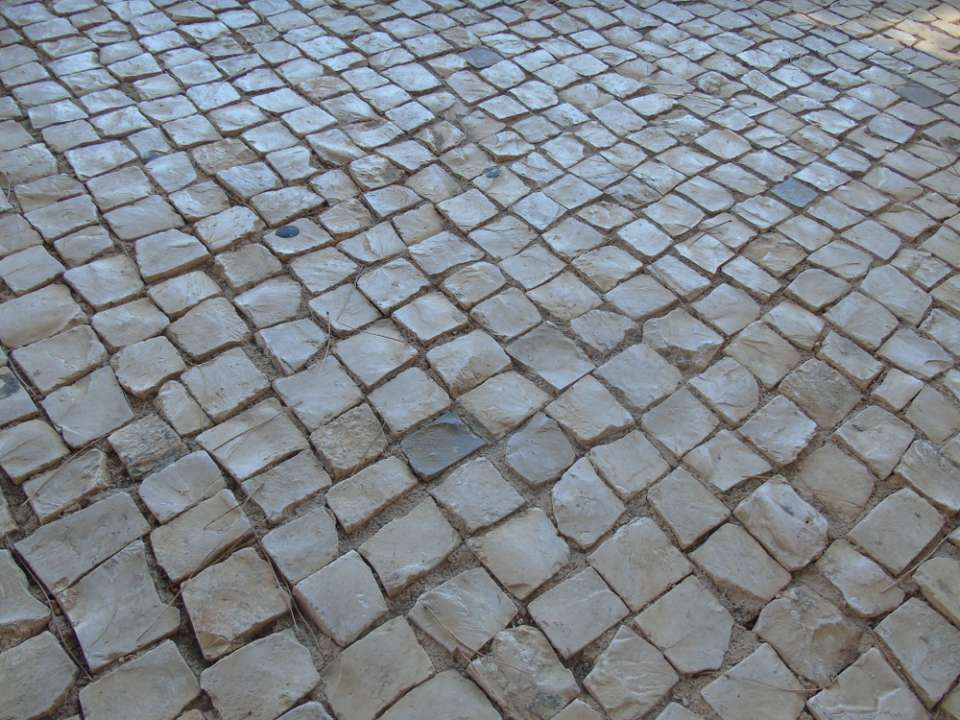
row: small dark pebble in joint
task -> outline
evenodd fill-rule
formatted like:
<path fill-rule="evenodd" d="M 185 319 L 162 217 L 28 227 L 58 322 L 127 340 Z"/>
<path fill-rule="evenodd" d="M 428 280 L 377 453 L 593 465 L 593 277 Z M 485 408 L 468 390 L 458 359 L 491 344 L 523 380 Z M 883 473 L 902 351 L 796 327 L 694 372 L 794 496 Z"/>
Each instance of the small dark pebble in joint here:
<path fill-rule="evenodd" d="M 294 237 L 298 235 L 300 231 L 296 226 L 292 225 L 284 225 L 276 230 L 275 234 L 279 237 L 283 238 L 287 238 Z"/>

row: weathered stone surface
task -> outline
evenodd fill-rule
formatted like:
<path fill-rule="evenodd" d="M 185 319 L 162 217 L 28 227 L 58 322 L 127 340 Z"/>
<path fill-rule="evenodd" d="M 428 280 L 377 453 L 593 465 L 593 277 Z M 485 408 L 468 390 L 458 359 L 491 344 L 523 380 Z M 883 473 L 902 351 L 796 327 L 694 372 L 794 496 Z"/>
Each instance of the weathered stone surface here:
<path fill-rule="evenodd" d="M 10 712 L 12 717 L 28 720 L 48 716 L 59 708 L 73 687 L 78 671 L 73 662 L 51 633 L 44 632 L 0 654 L 0 697 L 6 712 Z"/>
<path fill-rule="evenodd" d="M 483 693 L 476 685 L 460 675 L 454 670 L 447 670 L 437 675 L 413 690 L 392 706 L 382 717 L 386 720 L 414 720 L 428 716 L 443 720 L 499 720 L 500 716 Z"/>
<path fill-rule="evenodd" d="M 479 651 L 516 616 L 517 609 L 512 600 L 502 592 L 490 576 L 482 568 L 465 571 L 435 588 L 421 595 L 409 613 L 409 619 L 456 657 L 471 658 Z"/>
<path fill-rule="evenodd" d="M 249 479 L 242 483 L 243 491 L 264 513 L 269 523 L 274 524 L 280 521 L 299 505 L 307 501 L 314 495 L 330 486 L 331 480 L 313 453 L 308 449 L 264 472 Z"/>
<path fill-rule="evenodd" d="M 429 489 L 435 500 L 455 516 L 464 527 L 470 533 L 494 523 L 521 507 L 524 501 L 520 495 L 502 476 L 493 464 L 485 458 L 476 458 L 461 465 L 453 471 L 442 481 Z"/>
<path fill-rule="evenodd" d="M 18 643 L 38 633 L 46 626 L 50 616 L 50 608 L 31 594 L 26 576 L 17 565 L 9 551 L 0 549 L 0 592 L 4 598 L 4 602 L 0 609 L 0 643 L 5 647 Z"/>
<path fill-rule="evenodd" d="M 368 405 L 363 404 L 349 410 L 313 432 L 310 437 L 311 442 L 337 478 L 343 477 L 357 470 L 380 455 L 387 446 L 387 438 L 381 423 Z"/>
<path fill-rule="evenodd" d="M 460 544 L 460 537 L 446 520 L 433 501 L 429 498 L 416 506 L 407 514 L 386 524 L 375 535 L 360 546 L 359 551 L 375 570 L 388 595 L 395 595 L 412 582 L 440 565 Z"/>
<path fill-rule="evenodd" d="M 151 532 L 151 542 L 157 561 L 172 581 L 177 582 L 198 572 L 213 562 L 221 555 L 250 536 L 252 532 L 250 523 L 235 497 L 229 490 L 224 489 Z"/>
<path fill-rule="evenodd" d="M 322 680 L 325 693 L 336 715 L 345 720 L 371 720 L 407 690 L 429 678 L 434 672 L 433 666 L 405 619 L 396 618 L 385 623 L 347 648 L 323 671 Z"/>
<path fill-rule="evenodd" d="M 521 720 L 545 720 L 551 718 L 579 694 L 579 689 L 572 673 L 563 666 L 547 640 L 539 630 L 529 626 L 520 626 L 499 632 L 494 638 L 488 653 L 473 660 L 466 671 L 505 711 Z"/>
<path fill-rule="evenodd" d="M 814 717 L 818 720 L 848 717 L 850 708 L 856 708 L 855 712 L 880 717 L 886 716 L 898 720 L 921 720 L 929 715 L 905 683 L 890 666 L 879 649 L 871 648 L 839 675 L 835 683 L 809 699 L 808 706 Z"/>
<path fill-rule="evenodd" d="M 54 284 L 10 300 L 0 304 L 0 341 L 10 349 L 48 338 L 85 320 L 85 313 L 73 300 L 68 289 L 64 285 Z"/>
<path fill-rule="evenodd" d="M 746 598 L 748 602 L 766 602 L 790 582 L 790 574 L 771 558 L 755 540 L 738 526 L 729 523 L 722 526 L 709 537 L 706 542 L 690 554 L 691 559 L 724 591 Z"/>
<path fill-rule="evenodd" d="M 648 491 L 648 498 L 651 504 L 677 538 L 682 549 L 688 547 L 729 517 L 730 511 L 701 483 L 683 468 L 678 468 Z"/>
<path fill-rule="evenodd" d="M 224 720 L 271 720 L 294 705 L 317 685 L 319 676 L 313 664 L 309 651 L 294 638 L 292 631 L 285 630 L 252 642 L 224 658 L 202 672 L 200 684 L 211 700 L 217 711 Z"/>
<path fill-rule="evenodd" d="M 896 575 L 901 573 L 909 564 L 937 534 L 943 526 L 943 520 L 936 509 L 911 490 L 906 487 L 890 495 L 883 500 L 848 533 L 848 538 L 861 547 L 863 551 Z"/>
<path fill-rule="evenodd" d="M 822 687 L 828 686 L 839 670 L 847 666 L 854 656 L 861 630 L 830 602 L 806 587 L 800 585 L 787 590 L 763 609 L 755 626 L 756 632 L 765 642 L 769 643 L 795 672 Z"/>
<path fill-rule="evenodd" d="M 110 434 L 108 440 L 110 446 L 119 457 L 131 477 L 138 478 L 164 467 L 187 453 L 188 448 L 172 428 L 155 415 L 147 415 Z"/>
<path fill-rule="evenodd" d="M 784 567 L 790 570 L 799 570 L 816 558 L 827 545 L 828 521 L 793 490 L 781 475 L 765 483 L 736 507 L 734 514 L 744 525 Z"/>
<path fill-rule="evenodd" d="M 0 431 L 0 466 L 11 480 L 20 484 L 31 475 L 52 465 L 67 454 L 68 450 L 54 429 L 42 420 L 35 419 L 12 426 Z"/>
<path fill-rule="evenodd" d="M 174 720 L 182 710 L 200 694 L 200 687 L 193 672 L 171 641 L 165 641 L 152 650 L 100 677 L 80 691 L 80 702 L 86 716 L 111 719 L 132 718 L 139 720 Z"/>
<path fill-rule="evenodd" d="M 181 595 L 192 627 L 205 659 L 213 661 L 242 646 L 247 638 L 256 633 L 287 612 L 289 600 L 285 592 L 279 588 L 272 568 L 251 549 L 245 548 L 234 553 L 227 559 L 209 567 L 183 583 Z"/>
<path fill-rule="evenodd" d="M 326 566 L 305 578 L 295 586 L 294 595 L 306 614 L 322 631 L 330 636 L 341 646 L 346 646 L 384 616 L 387 610 L 383 596 L 370 569 L 357 552 L 351 550 Z"/>
<path fill-rule="evenodd" d="M 535 508 L 515 515 L 496 527 L 467 541 L 480 560 L 508 591 L 520 599 L 527 597 L 548 580 L 562 567 L 569 557 L 569 548 L 559 536 L 549 519 L 543 511 Z"/>
<path fill-rule="evenodd" d="M 708 670 L 716 670 L 722 665 L 729 643 L 734 622 L 732 617 L 707 588 L 696 578 L 691 576 L 685 579 L 641 612 L 634 621 L 637 628 L 660 649 L 675 668 L 682 673 L 696 673 Z"/>
<path fill-rule="evenodd" d="M 327 494 L 327 503 L 341 525 L 347 532 L 351 532 L 368 521 L 384 508 L 408 492 L 417 485 L 417 480 L 405 463 L 397 457 L 389 457 L 336 484 Z"/>
<path fill-rule="evenodd" d="M 904 600 L 904 594 L 895 581 L 877 564 L 861 554 L 847 541 L 841 539 L 834 541 L 817 563 L 819 571 L 828 581 L 840 591 L 848 607 L 862 617 L 875 617 L 886 613 L 898 606 Z"/>
<path fill-rule="evenodd" d="M 307 448 L 308 444 L 298 427 L 293 423 L 276 400 L 268 399 L 197 436 L 198 443 L 223 465 L 234 478 L 243 480 L 255 474 L 275 462 Z"/>
<path fill-rule="evenodd" d="M 793 462 L 811 440 L 816 430 L 816 424 L 801 411 L 793 402 L 782 396 L 777 396 L 758 411 L 741 429 L 742 434 L 777 465 L 785 465 Z"/>
<path fill-rule="evenodd" d="M 629 610 L 620 599 L 607 585 L 595 570 L 588 568 L 565 580 L 539 596 L 528 605 L 530 615 L 551 641 L 562 657 L 568 658 L 579 652 L 627 615 Z"/>
<path fill-rule="evenodd" d="M 39 528 L 26 538 L 15 544 L 16 550 L 25 560 L 32 571 L 51 592 L 63 591 L 90 570 L 148 531 L 149 525 L 127 493 L 117 493 Z"/>
<path fill-rule="evenodd" d="M 876 631 L 881 641 L 900 665 L 914 686 L 925 705 L 932 707 L 945 695 L 960 674 L 960 631 L 923 601 L 916 598 L 911 598 L 877 625 Z"/>
<path fill-rule="evenodd" d="M 551 494 L 552 508 L 559 532 L 582 548 L 588 548 L 611 529 L 625 510 L 623 503 L 600 478 L 587 458 L 582 458 L 571 467 L 553 487 Z"/>
<path fill-rule="evenodd" d="M 117 658 L 129 654 L 177 631 L 180 621 L 180 613 L 178 609 L 163 602 L 158 595 L 148 568 L 144 544 L 139 540 L 128 545 L 59 595 L 58 600 L 73 628 L 89 667 L 96 672 Z"/>
<path fill-rule="evenodd" d="M 609 391 L 592 376 L 587 376 L 569 388 L 546 408 L 545 412 L 573 435 L 579 443 L 592 444 L 613 433 L 628 427 L 633 420 L 629 413 L 620 405 Z"/>
<path fill-rule="evenodd" d="M 337 558 L 339 542 L 335 522 L 329 511 L 322 507 L 317 507 L 290 521 L 273 529 L 262 538 L 262 546 L 283 577 L 290 583 L 296 583 Z"/>
<path fill-rule="evenodd" d="M 719 716 L 725 720 L 733 720 L 746 717 L 763 717 L 772 720 L 795 720 L 804 706 L 803 688 L 794 676 L 769 645 L 764 644 L 742 661 L 705 687 L 701 692 L 703 697 Z"/>
<path fill-rule="evenodd" d="M 67 444 L 74 448 L 81 447 L 109 433 L 133 419 L 133 412 L 111 369 L 105 367 L 96 370 L 73 384 L 49 394 L 43 402 L 44 409 L 63 436 Z"/>
<path fill-rule="evenodd" d="M 207 452 L 198 451 L 185 456 L 143 479 L 138 490 L 140 498 L 158 521 L 165 522 L 226 487 L 222 474 Z"/>
<path fill-rule="evenodd" d="M 584 680 L 584 686 L 597 700 L 612 720 L 625 720 L 643 715 L 659 703 L 679 680 L 677 674 L 659 651 L 626 626 L 621 626 L 611 643 L 598 658 L 593 668 Z"/>
<path fill-rule="evenodd" d="M 670 542 L 666 535 L 648 518 L 640 518 L 622 527 L 588 556 L 589 563 L 599 571 L 606 581 L 634 612 L 638 610 L 690 573 L 693 568 L 683 555 Z"/>

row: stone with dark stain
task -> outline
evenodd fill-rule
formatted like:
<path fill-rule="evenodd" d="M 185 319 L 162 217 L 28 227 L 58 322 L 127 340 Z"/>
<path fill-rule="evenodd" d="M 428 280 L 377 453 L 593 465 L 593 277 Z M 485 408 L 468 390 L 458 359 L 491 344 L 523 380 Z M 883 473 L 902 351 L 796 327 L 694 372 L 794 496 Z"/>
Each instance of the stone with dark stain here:
<path fill-rule="evenodd" d="M 503 59 L 497 52 L 485 47 L 480 46 L 469 49 L 462 54 L 463 59 L 473 67 L 479 69 L 489 67 L 503 60 Z"/>
<path fill-rule="evenodd" d="M 940 104 L 945 101 L 945 97 L 941 94 L 919 83 L 913 82 L 910 82 L 894 88 L 894 92 L 903 98 L 911 102 L 924 108 L 929 108 Z"/>
<path fill-rule="evenodd" d="M 468 426 L 454 413 L 448 413 L 404 438 L 401 446 L 415 472 L 425 478 L 430 478 L 442 472 L 484 445 L 484 441 L 470 430 Z"/>

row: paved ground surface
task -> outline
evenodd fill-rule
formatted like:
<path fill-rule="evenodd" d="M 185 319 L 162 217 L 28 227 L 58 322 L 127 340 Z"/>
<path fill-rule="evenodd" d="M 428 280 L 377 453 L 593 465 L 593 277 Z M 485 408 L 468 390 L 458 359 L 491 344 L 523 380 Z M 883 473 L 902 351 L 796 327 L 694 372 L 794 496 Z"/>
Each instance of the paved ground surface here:
<path fill-rule="evenodd" d="M 3 2 L 0 6 L 0 355 L 0 719 L 293 720 L 634 720 L 902 720 L 960 717 L 960 530 L 960 209 L 960 8 L 937 2 L 590 2 L 232 0 Z"/>

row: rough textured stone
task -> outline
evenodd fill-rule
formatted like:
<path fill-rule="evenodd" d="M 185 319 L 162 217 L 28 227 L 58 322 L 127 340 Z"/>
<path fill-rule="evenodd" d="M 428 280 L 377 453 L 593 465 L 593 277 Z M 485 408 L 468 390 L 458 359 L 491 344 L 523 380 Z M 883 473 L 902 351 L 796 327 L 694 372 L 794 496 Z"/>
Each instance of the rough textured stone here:
<path fill-rule="evenodd" d="M 80 691 L 80 702 L 85 715 L 113 720 L 124 718 L 134 718 L 138 720 L 174 720 L 182 710 L 200 694 L 200 687 L 193 672 L 171 641 L 165 641 L 153 649 L 100 677 Z"/>
<path fill-rule="evenodd" d="M 482 562 L 507 590 L 520 599 L 527 597 L 557 572 L 569 558 L 569 548 L 559 536 L 545 513 L 535 508 L 516 515 L 491 530 L 470 539 L 468 544 Z"/>
<path fill-rule="evenodd" d="M 482 569 L 466 570 L 435 588 L 421 595 L 409 613 L 410 620 L 455 656 L 470 659 L 479 651 L 516 616 L 517 609 L 512 600 L 502 592 L 490 576 Z"/>
<path fill-rule="evenodd" d="M 434 672 L 433 665 L 420 645 L 406 619 L 396 618 L 385 623 L 344 650 L 336 660 L 324 669 L 322 679 L 325 693 L 336 715 L 345 720 L 370 720 L 410 688 L 428 679 Z"/>
<path fill-rule="evenodd" d="M 708 704 L 725 720 L 748 717 L 763 717 L 772 720 L 795 720 L 804 706 L 803 688 L 789 669 L 783 663 L 769 645 L 764 644 L 746 658 L 705 687 L 701 692 Z"/>
<path fill-rule="evenodd" d="M 0 694 L 7 712 L 12 713 L 12 717 L 30 720 L 50 715 L 60 707 L 73 687 L 78 671 L 73 662 L 51 633 L 44 632 L 0 654 Z"/>
<path fill-rule="evenodd" d="M 199 645 L 206 660 L 213 661 L 242 646 L 248 637 L 256 633 L 288 611 L 288 597 L 278 586 L 271 567 L 250 548 L 237 551 L 225 560 L 209 567 L 183 583 L 181 596 Z"/>
<path fill-rule="evenodd" d="M 648 712 L 666 696 L 680 678 L 659 651 L 626 626 L 621 626 L 611 643 L 598 658 L 593 668 L 584 680 L 585 687 L 597 700 L 612 720 L 626 720 Z"/>
<path fill-rule="evenodd" d="M 308 650 L 294 638 L 292 631 L 285 630 L 252 642 L 224 658 L 202 672 L 200 684 L 211 700 L 217 711 L 224 720 L 270 720 L 294 705 L 317 685 L 319 678 Z"/>
<path fill-rule="evenodd" d="M 540 631 L 527 625 L 500 631 L 494 638 L 488 653 L 477 658 L 468 666 L 468 673 L 498 704 L 520 720 L 544 720 L 551 718 L 579 694 L 579 689 L 572 673 L 563 666 L 547 640 Z"/>

